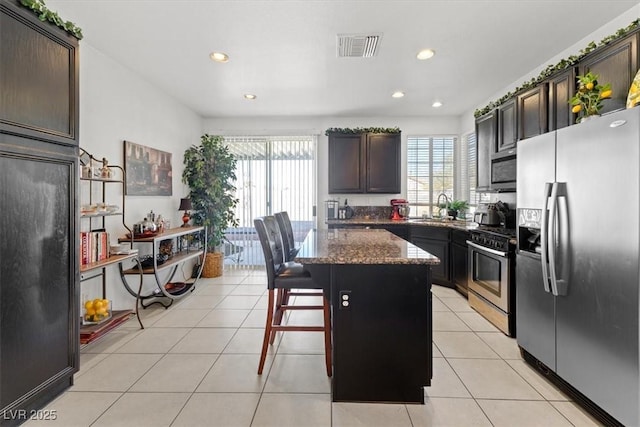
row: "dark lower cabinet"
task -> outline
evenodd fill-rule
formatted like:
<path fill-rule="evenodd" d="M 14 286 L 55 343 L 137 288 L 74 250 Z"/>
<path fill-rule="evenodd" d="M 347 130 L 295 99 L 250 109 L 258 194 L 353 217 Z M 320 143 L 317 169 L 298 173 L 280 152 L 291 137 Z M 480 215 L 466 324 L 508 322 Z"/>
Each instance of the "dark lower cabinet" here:
<path fill-rule="evenodd" d="M 409 227 L 405 224 L 400 224 L 396 225 L 392 224 L 387 225 L 371 226 L 370 228 L 384 229 L 405 240 L 409 241 Z"/>
<path fill-rule="evenodd" d="M 440 264 L 432 266 L 432 283 L 445 286 L 451 286 L 450 265 L 449 261 L 450 245 L 450 229 L 445 227 L 434 227 L 422 226 L 415 226 L 411 228 L 411 243 L 436 256 L 440 259 Z"/>
<path fill-rule="evenodd" d="M 0 235 L 3 243 L 0 247 L 0 425 L 9 426 L 21 424 L 73 383 L 73 376 L 79 367 L 79 283 L 77 214 L 78 208 L 78 75 L 77 40 L 52 24 L 40 22 L 34 13 L 19 5 L 18 0 L 0 0 L 0 136 L 0 205 L 4 219 L 0 223 Z"/>
<path fill-rule="evenodd" d="M 466 296 L 468 293 L 468 248 L 466 241 L 469 237 L 469 232 L 458 230 L 451 230 L 451 281 L 459 292 Z"/>

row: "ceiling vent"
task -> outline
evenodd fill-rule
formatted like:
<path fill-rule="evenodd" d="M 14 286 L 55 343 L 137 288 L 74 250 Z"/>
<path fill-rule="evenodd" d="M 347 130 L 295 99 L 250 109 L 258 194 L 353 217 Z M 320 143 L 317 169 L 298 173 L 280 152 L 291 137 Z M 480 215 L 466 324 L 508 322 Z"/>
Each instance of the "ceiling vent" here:
<path fill-rule="evenodd" d="M 383 34 L 337 34 L 337 57 L 372 57 L 377 55 L 379 44 Z"/>

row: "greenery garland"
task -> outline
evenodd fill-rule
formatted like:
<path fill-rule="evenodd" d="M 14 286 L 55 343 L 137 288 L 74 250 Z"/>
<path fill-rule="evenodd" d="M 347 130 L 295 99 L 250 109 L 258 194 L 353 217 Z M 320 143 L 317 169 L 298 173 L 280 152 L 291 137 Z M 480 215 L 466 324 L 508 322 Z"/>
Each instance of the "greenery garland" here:
<path fill-rule="evenodd" d="M 617 32 L 602 39 L 598 45 L 592 41 L 585 48 L 580 51 L 578 55 L 572 55 L 565 59 L 560 60 L 556 65 L 551 64 L 546 67 L 539 75 L 524 83 L 520 87 L 516 87 L 513 92 L 509 92 L 500 98 L 481 109 L 477 109 L 474 113 L 474 117 L 479 117 L 489 112 L 502 104 L 518 92 L 532 88 L 556 73 L 575 65 L 585 56 L 599 47 L 606 45 L 626 35 L 640 27 L 640 18 L 635 20 L 627 27 L 619 29 Z"/>
<path fill-rule="evenodd" d="M 356 128 L 330 128 L 326 129 L 325 134 L 327 136 L 331 133 L 355 134 L 366 133 L 385 133 L 392 134 L 401 133 L 401 130 L 397 127 L 392 128 L 370 127 L 358 127 Z"/>
<path fill-rule="evenodd" d="M 65 21 L 59 16 L 57 12 L 52 11 L 46 7 L 44 0 L 20 0 L 20 4 L 37 14 L 40 21 L 45 22 L 47 21 L 54 24 L 79 40 L 83 38 L 82 30 L 73 23 L 69 21 Z"/>

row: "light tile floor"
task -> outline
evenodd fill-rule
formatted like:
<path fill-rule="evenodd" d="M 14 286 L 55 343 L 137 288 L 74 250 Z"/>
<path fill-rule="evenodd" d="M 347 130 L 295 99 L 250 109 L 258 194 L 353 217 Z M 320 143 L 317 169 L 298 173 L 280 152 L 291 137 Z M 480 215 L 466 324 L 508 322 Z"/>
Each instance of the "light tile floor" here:
<path fill-rule="evenodd" d="M 461 426 L 590 426 L 598 424 L 566 396 L 521 360 L 515 340 L 505 336 L 468 306 L 466 299 L 451 289 L 433 285 L 434 375 L 431 386 L 425 388 L 425 405 L 342 403 L 331 403 L 330 380 L 325 373 L 322 334 L 291 332 L 281 335 L 269 352 L 263 376 L 256 374 L 266 312 L 266 277 L 263 270 L 228 270 L 222 277 L 201 280 L 193 294 L 180 300 L 167 310 L 157 305 L 141 311 L 146 329 L 140 330 L 134 318 L 101 339 L 81 348 L 81 371 L 75 376 L 75 385 L 46 407 L 57 414 L 56 421 L 40 422 L 30 421 L 25 425 L 92 426 Z M 296 322 L 314 322 L 316 313 L 294 312 Z"/>

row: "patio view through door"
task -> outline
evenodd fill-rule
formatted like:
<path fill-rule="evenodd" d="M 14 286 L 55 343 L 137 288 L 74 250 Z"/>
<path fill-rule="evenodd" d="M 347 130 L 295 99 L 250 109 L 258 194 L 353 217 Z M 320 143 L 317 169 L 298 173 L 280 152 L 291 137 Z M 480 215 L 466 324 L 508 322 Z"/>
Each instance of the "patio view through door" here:
<path fill-rule="evenodd" d="M 237 159 L 236 172 L 236 196 L 239 200 L 235 213 L 239 223 L 237 228 L 226 229 L 225 256 L 225 268 L 235 267 L 264 266 L 264 259 L 261 246 L 253 224 L 253 218 L 282 211 L 287 211 L 292 223 L 296 244 L 301 244 L 308 232 L 314 225 L 315 219 L 316 181 L 316 136 L 225 137 L 225 142 Z"/>

